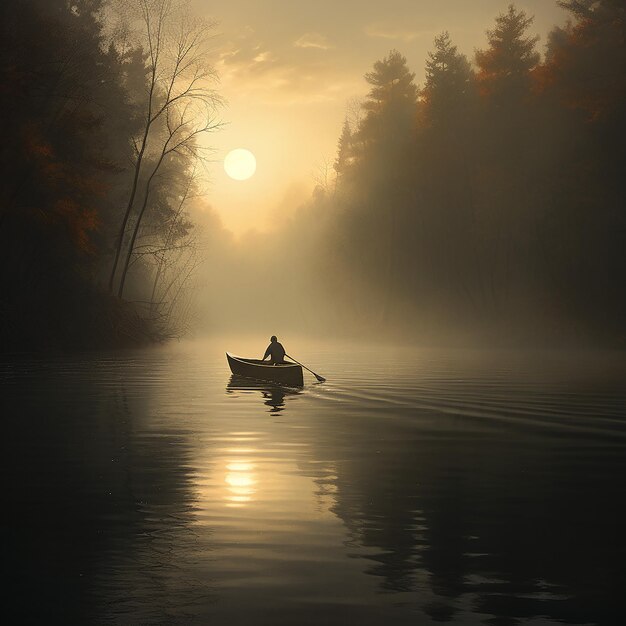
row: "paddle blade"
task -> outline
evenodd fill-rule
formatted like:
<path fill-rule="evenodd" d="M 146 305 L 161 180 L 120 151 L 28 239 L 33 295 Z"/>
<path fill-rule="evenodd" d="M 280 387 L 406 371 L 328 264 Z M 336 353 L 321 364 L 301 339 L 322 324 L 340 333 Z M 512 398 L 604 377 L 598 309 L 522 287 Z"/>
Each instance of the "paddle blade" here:
<path fill-rule="evenodd" d="M 295 359 L 287 354 L 284 355 L 308 371 L 315 376 L 318 381 L 322 383 L 327 381 L 326 380 L 326 379 L 312 371 L 312 370 Z"/>

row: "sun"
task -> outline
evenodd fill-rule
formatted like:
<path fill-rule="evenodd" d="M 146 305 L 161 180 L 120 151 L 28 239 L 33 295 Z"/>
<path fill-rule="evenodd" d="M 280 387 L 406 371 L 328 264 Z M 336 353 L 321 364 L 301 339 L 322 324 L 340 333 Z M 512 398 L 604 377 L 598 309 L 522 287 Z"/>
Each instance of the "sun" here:
<path fill-rule="evenodd" d="M 235 180 L 243 181 L 248 179 L 253 176 L 256 170 L 256 157 L 247 149 L 238 148 L 231 151 L 227 154 L 224 160 L 224 168 L 229 177 Z"/>

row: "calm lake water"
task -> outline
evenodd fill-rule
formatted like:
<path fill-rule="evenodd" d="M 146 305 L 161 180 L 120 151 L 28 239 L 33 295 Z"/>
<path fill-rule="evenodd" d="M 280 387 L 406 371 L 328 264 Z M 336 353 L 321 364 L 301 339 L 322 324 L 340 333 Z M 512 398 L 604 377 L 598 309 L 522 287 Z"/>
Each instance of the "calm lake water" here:
<path fill-rule="evenodd" d="M 7 447 L 5 471 L 9 505 L 4 514 L 3 559 L 10 581 L 5 590 L 18 608 L 21 622 L 119 624 L 432 624 L 617 624 L 626 613 L 626 515 L 622 507 L 626 488 L 626 359 L 623 354 L 482 352 L 379 348 L 306 349 L 291 342 L 286 348 L 329 380 L 321 385 L 308 375 L 306 388 L 298 391 L 232 380 L 225 360 L 223 343 L 207 341 L 128 352 L 1 364 L 2 408 Z"/>

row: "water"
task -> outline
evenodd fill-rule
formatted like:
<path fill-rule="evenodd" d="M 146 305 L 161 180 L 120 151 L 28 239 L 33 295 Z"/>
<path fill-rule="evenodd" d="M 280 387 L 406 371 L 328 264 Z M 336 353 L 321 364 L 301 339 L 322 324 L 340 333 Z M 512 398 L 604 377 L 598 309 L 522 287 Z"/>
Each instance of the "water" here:
<path fill-rule="evenodd" d="M 2 412 L 6 433 L 4 562 L 9 581 L 5 589 L 24 622 L 118 624 L 430 624 L 618 624 L 626 580 L 623 500 L 626 486 L 626 358 L 617 354 L 475 352 L 343 347 L 330 350 L 298 348 L 298 357 L 329 380 L 320 385 L 310 376 L 305 390 L 290 390 L 231 379 L 220 343 L 179 344 L 123 354 L 102 354 L 1 364 Z"/>

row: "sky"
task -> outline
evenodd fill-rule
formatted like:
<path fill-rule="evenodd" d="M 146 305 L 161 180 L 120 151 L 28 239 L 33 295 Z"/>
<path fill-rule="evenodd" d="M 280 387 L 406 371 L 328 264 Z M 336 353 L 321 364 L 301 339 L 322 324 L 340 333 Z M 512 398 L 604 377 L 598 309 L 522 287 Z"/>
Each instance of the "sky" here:
<path fill-rule="evenodd" d="M 508 0 L 359 0 L 318 0 L 314 3 L 295 0 L 233 0 L 218 4 L 203 0 L 192 0 L 195 12 L 216 21 L 212 43 L 214 63 L 220 77 L 219 92 L 227 103 L 219 115 L 225 125 L 208 140 L 215 152 L 210 166 L 206 200 L 218 214 L 226 228 L 239 236 L 249 230 L 269 231 L 276 227 L 307 199 L 319 178 L 335 158 L 336 146 L 348 105 L 367 94 L 368 88 L 363 76 L 394 48 L 404 55 L 419 84 L 423 81 L 425 60 L 436 35 L 447 29 L 460 51 L 472 59 L 474 50 L 486 47 L 486 30 L 493 26 L 495 17 L 507 8 Z M 536 18 L 531 31 L 540 36 L 539 49 L 544 51 L 548 33 L 554 25 L 566 23 L 567 13 L 552 0 L 522 0 L 515 5 Z M 231 180 L 224 171 L 222 162 L 229 150 L 246 147 L 257 159 L 256 175 L 245 181 Z"/>

